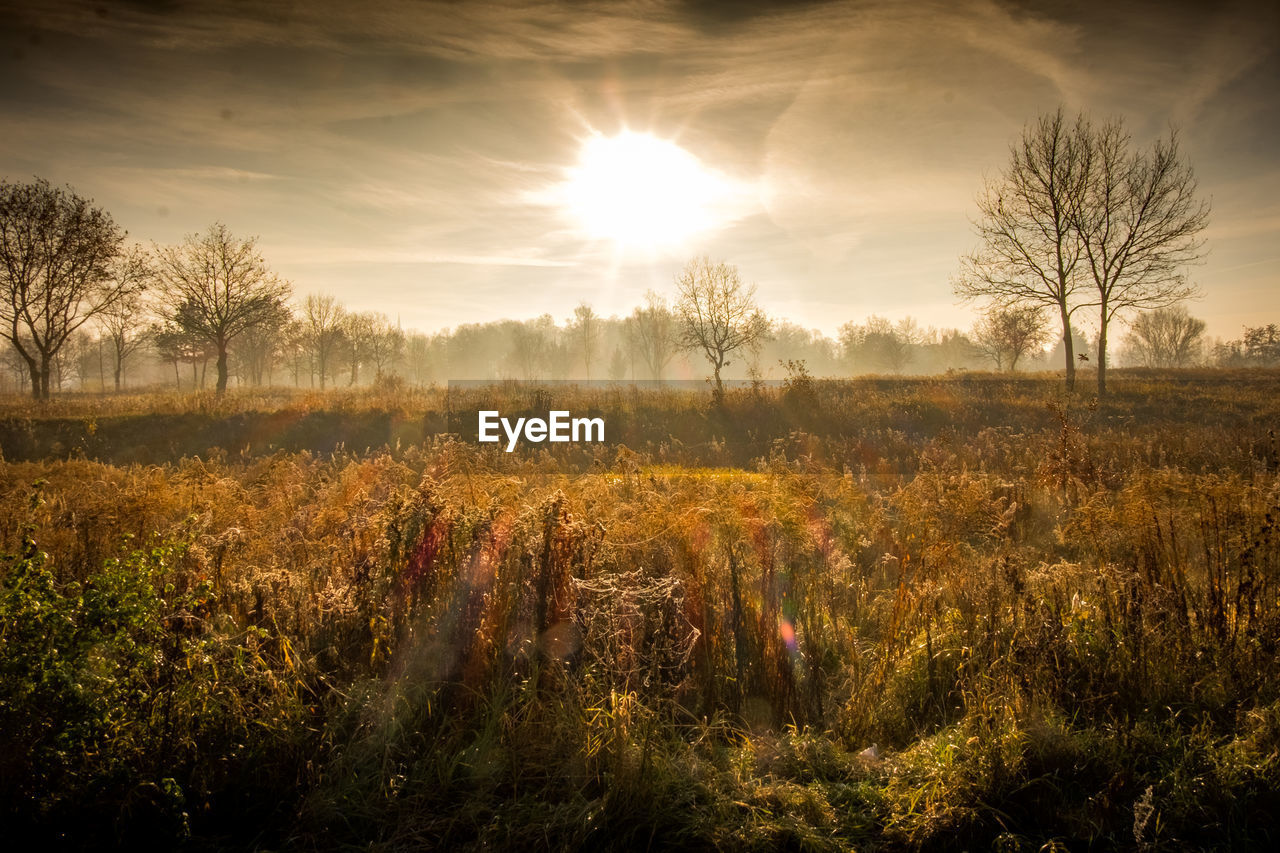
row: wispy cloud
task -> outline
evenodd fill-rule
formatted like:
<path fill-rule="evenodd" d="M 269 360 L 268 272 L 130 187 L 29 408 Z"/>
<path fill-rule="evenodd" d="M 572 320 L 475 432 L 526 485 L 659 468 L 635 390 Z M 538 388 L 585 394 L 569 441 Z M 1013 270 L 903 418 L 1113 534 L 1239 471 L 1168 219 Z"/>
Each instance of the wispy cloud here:
<path fill-rule="evenodd" d="M 221 218 L 238 231 L 255 233 L 301 288 L 328 289 L 353 300 L 403 289 L 432 323 L 477 319 L 498 310 L 476 299 L 559 311 L 549 300 L 625 300 L 669 281 L 678 258 L 625 259 L 584 239 L 548 195 L 571 165 L 584 133 L 627 126 L 670 136 L 743 191 L 738 212 L 687 249 L 732 259 L 806 323 L 831 330 L 878 288 L 927 312 L 948 301 L 947 272 L 969 241 L 973 194 L 1026 120 L 1061 103 L 1103 115 L 1124 114 L 1144 134 L 1178 122 L 1215 205 L 1213 240 L 1246 242 L 1274 237 L 1273 211 L 1260 200 L 1280 195 L 1274 146 L 1243 147 L 1238 137 L 1274 138 L 1274 94 L 1255 88 L 1276 62 L 1274 3 L 1217 8 L 1162 3 L 1061 6 L 980 0 L 728 4 L 714 14 L 674 0 L 580 3 L 343 2 L 92 4 L 58 0 L 39 4 L 8 3 L 1 40 L 0 165 L 5 175 L 39 174 L 73 182 L 121 216 L 134 234 L 169 240 Z M 378 286 L 359 276 L 362 268 L 377 269 Z M 421 266 L 447 271 L 423 277 Z"/>

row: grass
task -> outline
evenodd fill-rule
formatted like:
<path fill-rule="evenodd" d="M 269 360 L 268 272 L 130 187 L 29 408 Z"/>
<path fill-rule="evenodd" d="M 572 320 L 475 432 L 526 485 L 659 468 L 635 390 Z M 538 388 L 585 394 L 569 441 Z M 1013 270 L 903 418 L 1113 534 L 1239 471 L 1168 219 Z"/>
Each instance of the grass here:
<path fill-rule="evenodd" d="M 64 400 L 45 410 L 17 400 L 3 409 L 0 540 L 0 803 L 6 822 L 30 840 L 76 847 L 186 844 L 190 849 L 972 849 L 1268 847 L 1275 843 L 1280 769 L 1280 494 L 1276 373 L 1125 374 L 1103 402 L 1063 394 L 1051 378 L 962 377 L 810 383 L 730 392 L 722 408 L 691 392 L 642 396 L 560 388 L 536 402 L 602 411 L 617 436 L 609 447 L 501 454 L 443 434 L 439 412 L 477 403 L 428 390 L 404 395 Z M 275 419 L 311 430 L 188 454 L 178 424 L 203 440 Z M 168 442 L 147 458 L 122 459 L 125 438 L 141 447 L 151 429 Z M 371 422 L 390 424 L 381 443 L 344 441 Z"/>

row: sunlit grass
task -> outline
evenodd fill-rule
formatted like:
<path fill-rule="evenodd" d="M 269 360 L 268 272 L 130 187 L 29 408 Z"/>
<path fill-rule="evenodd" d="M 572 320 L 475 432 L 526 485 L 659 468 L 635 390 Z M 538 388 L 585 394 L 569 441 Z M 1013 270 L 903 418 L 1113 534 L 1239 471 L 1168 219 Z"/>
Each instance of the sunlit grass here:
<path fill-rule="evenodd" d="M 698 395 L 669 395 L 665 437 L 660 407 L 642 439 L 589 456 L 491 452 L 445 436 L 364 448 L 249 450 L 111 465 L 109 443 L 54 458 L 0 463 L 0 587 L 0 697 L 5 815 L 37 838 L 75 811 L 85 832 L 114 833 L 122 844 L 190 835 L 228 846 L 528 849 L 974 847 L 1263 845 L 1271 836 L 1280 772 L 1280 485 L 1273 375 L 1178 385 L 1137 376 L 1100 404 L 1064 395 L 1047 380 L 941 379 L 822 385 L 800 402 L 792 389 L 734 390 L 719 411 Z M 278 410 L 362 417 L 374 407 L 416 418 L 437 402 L 430 391 L 393 402 L 342 396 L 281 399 Z M 213 420 L 266 409 L 234 397 L 229 410 L 181 411 Z M 205 403 L 137 403 L 156 417 Z M 41 417 L 84 420 L 77 400 Z M 615 411 L 630 414 L 653 401 L 626 398 Z"/>

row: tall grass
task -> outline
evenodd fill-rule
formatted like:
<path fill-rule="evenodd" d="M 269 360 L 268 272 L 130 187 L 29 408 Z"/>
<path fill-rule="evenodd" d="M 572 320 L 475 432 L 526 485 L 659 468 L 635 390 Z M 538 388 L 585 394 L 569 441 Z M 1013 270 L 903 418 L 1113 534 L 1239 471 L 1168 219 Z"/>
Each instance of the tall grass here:
<path fill-rule="evenodd" d="M 1049 384 L 971 378 L 867 382 L 734 391 L 719 409 L 691 396 L 585 400 L 633 423 L 633 440 L 601 450 L 500 454 L 443 435 L 363 450 L 222 452 L 146 465 L 66 458 L 0 464 L 0 552 L 0 680 L 6 813 L 33 837 L 50 837 L 74 810 L 86 829 L 72 841 L 200 838 L 220 846 L 373 847 L 849 849 L 854 847 L 1263 846 L 1273 841 L 1280 744 L 1280 556 L 1274 377 L 1265 373 L 1229 383 L 1132 378 L 1101 404 L 1059 395 Z"/>

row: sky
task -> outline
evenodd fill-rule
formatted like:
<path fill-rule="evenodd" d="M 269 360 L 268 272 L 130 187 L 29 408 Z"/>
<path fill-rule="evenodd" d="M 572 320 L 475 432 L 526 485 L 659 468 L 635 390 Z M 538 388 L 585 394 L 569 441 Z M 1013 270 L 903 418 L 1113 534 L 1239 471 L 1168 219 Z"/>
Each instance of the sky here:
<path fill-rule="evenodd" d="M 699 254 L 736 265 L 768 313 L 829 334 L 872 313 L 942 328 L 969 327 L 976 311 L 951 292 L 959 256 L 974 247 L 975 198 L 985 177 L 997 174 L 1025 123 L 1060 106 L 1101 119 L 1122 117 L 1137 146 L 1175 129 L 1212 211 L 1205 258 L 1189 275 L 1204 295 L 1189 306 L 1216 337 L 1239 338 L 1243 326 L 1280 320 L 1280 3 L 1080 2 L 763 2 L 474 3 L 460 2 L 24 2 L 0 1 L 0 174 L 13 182 L 40 176 L 92 198 L 139 242 L 175 243 L 219 220 L 239 236 L 256 236 L 266 261 L 301 294 L 331 293 L 354 310 L 378 310 L 424 332 L 500 318 L 567 317 L 584 301 L 604 315 L 629 313 L 649 288 L 671 296 L 675 274 Z M 661 156 L 599 172 L 588 153 L 622 134 Z M 612 231 L 593 226 L 590 216 L 619 221 Z M 641 234 L 618 234 L 642 214 Z M 651 235 L 655 221 L 669 225 L 659 240 Z"/>

